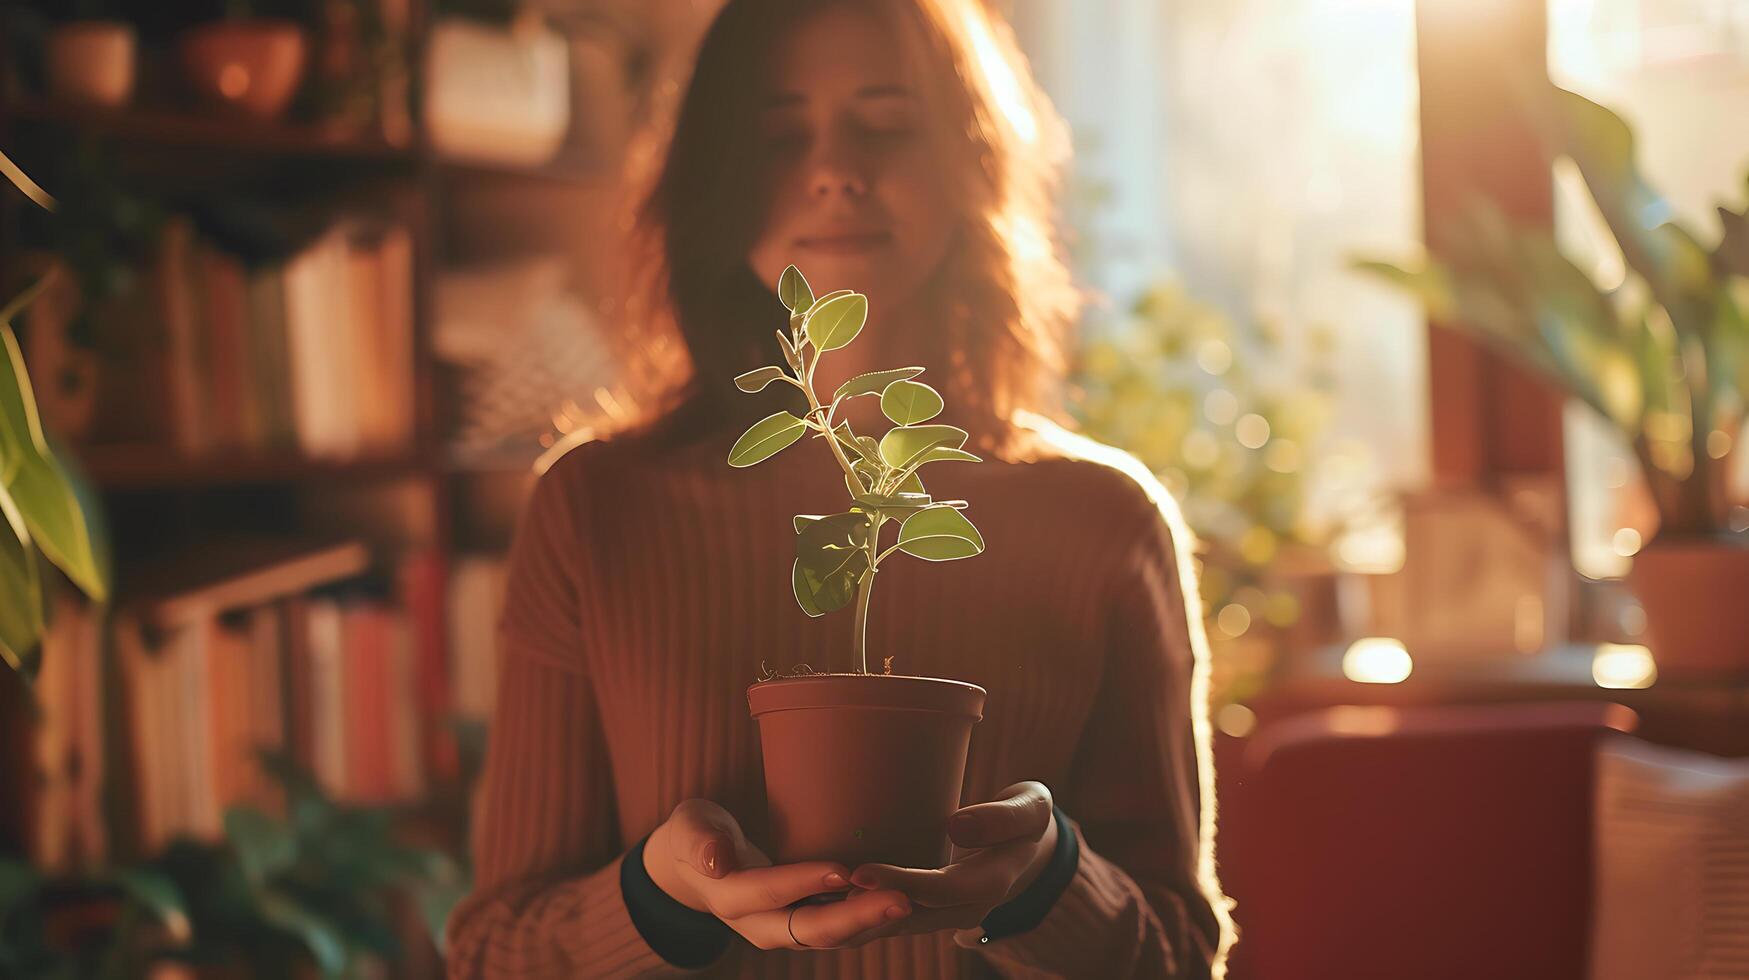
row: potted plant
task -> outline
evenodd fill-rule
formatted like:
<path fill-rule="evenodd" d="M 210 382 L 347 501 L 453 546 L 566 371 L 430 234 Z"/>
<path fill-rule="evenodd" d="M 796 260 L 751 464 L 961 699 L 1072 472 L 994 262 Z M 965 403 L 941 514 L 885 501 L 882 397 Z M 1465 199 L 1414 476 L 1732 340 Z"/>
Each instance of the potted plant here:
<path fill-rule="evenodd" d="M 305 72 L 309 44 L 304 28 L 291 18 L 263 16 L 250 0 L 227 0 L 227 17 L 187 29 L 178 40 L 178 56 L 185 78 L 198 95 L 218 108 L 262 121 L 279 118 L 296 95 Z"/>
<path fill-rule="evenodd" d="M 1441 259 L 1410 265 L 1363 261 L 1359 266 L 1413 292 L 1436 321 L 1464 331 L 1541 375 L 1600 414 L 1632 446 L 1658 511 L 1660 523 L 1654 538 L 1635 556 L 1629 581 L 1646 612 L 1650 646 L 1662 674 L 1743 672 L 1749 664 L 1749 538 L 1732 525 L 1728 475 L 1741 448 L 1749 383 L 1749 217 L 1720 206 L 1722 234 L 1709 248 L 1695 232 L 1669 217 L 1670 208 L 1636 170 L 1632 131 L 1617 114 L 1574 93 L 1544 85 L 1526 103 L 1552 153 L 1572 160 L 1619 250 L 1623 272 L 1618 283 L 1602 284 L 1560 249 L 1549 229 L 1513 224 L 1488 200 L 1476 200 L 1440 247 Z"/>
<path fill-rule="evenodd" d="M 124 107 L 132 97 L 136 74 L 137 34 L 131 24 L 116 17 L 111 3 L 101 0 L 78 0 L 73 6 L 73 18 L 53 27 L 46 38 L 44 68 L 47 93 L 51 99 L 71 104 L 110 109 Z"/>
<path fill-rule="evenodd" d="M 872 590 L 881 565 L 901 553 L 931 561 L 958 560 L 983 552 L 983 538 L 963 513 L 965 500 L 937 501 L 925 492 L 918 473 L 927 463 L 979 460 L 962 448 L 969 434 L 956 426 L 930 423 L 944 408 L 939 393 L 915 379 L 924 368 L 905 367 L 857 375 L 822 401 L 813 385 L 820 358 L 853 342 L 867 320 L 868 300 L 845 289 L 815 299 L 803 275 L 792 265 L 782 273 L 777 294 L 790 313 L 788 330 L 776 331 L 785 364 L 760 367 L 734 379 L 741 391 L 756 392 L 775 382 L 793 385 L 807 398 L 805 415 L 780 410 L 755 424 L 735 442 L 727 461 L 738 468 L 757 464 L 812 433 L 823 440 L 844 476 L 849 505 L 839 513 L 795 516 L 796 552 L 790 585 L 803 612 L 813 618 L 854 605 L 854 672 L 771 674 L 747 688 L 750 713 L 760 727 L 774 861 L 833 859 L 852 866 L 871 861 L 914 867 L 940 867 L 951 857 L 946 822 L 958 805 L 972 725 L 981 718 L 985 689 L 962 681 L 891 674 L 892 657 L 884 657 L 882 674 L 870 673 L 866 627 Z M 856 433 L 838 414 L 846 401 L 875 396 L 894 426 L 880 438 Z M 882 548 L 882 531 L 889 523 L 898 527 L 892 543 Z"/>

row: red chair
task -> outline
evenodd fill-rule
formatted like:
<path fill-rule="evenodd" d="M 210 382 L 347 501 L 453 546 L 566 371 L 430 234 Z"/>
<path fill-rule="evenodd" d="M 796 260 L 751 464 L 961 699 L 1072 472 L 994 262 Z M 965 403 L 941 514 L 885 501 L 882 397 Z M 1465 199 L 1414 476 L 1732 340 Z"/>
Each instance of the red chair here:
<path fill-rule="evenodd" d="M 1594 753 L 1601 737 L 1635 727 L 1629 709 L 1605 702 L 1470 707 L 1335 707 L 1284 720 L 1222 748 L 1219 863 L 1240 930 L 1231 977 L 1244 980 L 1585 980 L 1591 889 Z"/>

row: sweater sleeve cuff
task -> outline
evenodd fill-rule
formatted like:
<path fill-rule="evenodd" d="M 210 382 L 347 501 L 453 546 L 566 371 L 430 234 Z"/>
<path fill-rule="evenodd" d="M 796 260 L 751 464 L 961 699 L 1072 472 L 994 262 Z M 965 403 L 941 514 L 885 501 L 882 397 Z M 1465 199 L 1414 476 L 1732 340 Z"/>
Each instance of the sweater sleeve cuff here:
<path fill-rule="evenodd" d="M 1061 808 L 1053 807 L 1058 832 L 1055 848 L 1046 866 L 1036 879 L 1020 894 L 991 910 L 981 924 L 984 933 L 979 942 L 984 943 L 1029 931 L 1037 926 L 1051 910 L 1075 877 L 1080 857 L 1078 838 Z"/>
<path fill-rule="evenodd" d="M 627 852 L 620 867 L 620 883 L 623 899 L 633 924 L 648 945 L 669 964 L 688 969 L 697 969 L 710 965 L 724 953 L 735 932 L 714 915 L 689 908 L 666 893 L 650 877 L 642 859 L 647 836 Z"/>

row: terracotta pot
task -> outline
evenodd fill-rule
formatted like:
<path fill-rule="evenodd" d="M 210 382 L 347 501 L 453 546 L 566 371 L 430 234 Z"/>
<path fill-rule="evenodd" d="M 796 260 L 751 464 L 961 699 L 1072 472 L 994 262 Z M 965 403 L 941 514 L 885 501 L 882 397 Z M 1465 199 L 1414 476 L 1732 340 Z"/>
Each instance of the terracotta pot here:
<path fill-rule="evenodd" d="M 179 57 L 184 76 L 200 96 L 215 105 L 261 120 L 273 119 L 283 113 L 293 99 L 304 74 L 309 48 L 304 32 L 295 22 L 266 19 L 214 21 L 188 30 L 179 39 Z"/>
<path fill-rule="evenodd" d="M 778 863 L 820 859 L 841 861 L 851 867 L 870 861 L 924 869 L 944 866 L 951 856 L 946 822 L 959 805 L 971 727 L 981 718 L 986 691 L 973 684 L 933 678 L 887 675 L 829 674 L 763 681 L 748 688 L 749 708 L 760 730 L 770 822 L 769 856 Z"/>
<path fill-rule="evenodd" d="M 57 26 L 46 39 L 45 70 L 48 94 L 55 101 L 105 108 L 120 108 L 130 101 L 134 89 L 137 45 L 135 29 L 123 21 L 73 21 Z"/>
<path fill-rule="evenodd" d="M 1661 677 L 1749 675 L 1749 542 L 1720 536 L 1657 536 L 1634 557 L 1628 581 L 1645 612 L 1650 649 Z"/>

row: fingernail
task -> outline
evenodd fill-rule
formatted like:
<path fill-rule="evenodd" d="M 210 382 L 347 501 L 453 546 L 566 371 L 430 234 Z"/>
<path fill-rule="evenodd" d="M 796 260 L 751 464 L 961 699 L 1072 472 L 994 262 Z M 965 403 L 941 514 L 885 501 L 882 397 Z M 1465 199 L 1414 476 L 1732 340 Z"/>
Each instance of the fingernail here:
<path fill-rule="evenodd" d="M 830 872 L 824 876 L 824 882 L 827 887 L 834 888 L 841 888 L 848 887 L 849 883 L 845 877 L 841 874 L 836 872 Z"/>
<path fill-rule="evenodd" d="M 892 905 L 887 908 L 885 913 L 887 918 L 894 920 L 904 917 L 909 911 L 906 907 L 899 905 Z"/>
<path fill-rule="evenodd" d="M 720 841 L 716 839 L 711 839 L 703 846 L 702 855 L 703 866 L 707 874 L 714 877 L 718 874 L 720 851 Z"/>

